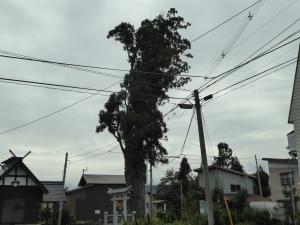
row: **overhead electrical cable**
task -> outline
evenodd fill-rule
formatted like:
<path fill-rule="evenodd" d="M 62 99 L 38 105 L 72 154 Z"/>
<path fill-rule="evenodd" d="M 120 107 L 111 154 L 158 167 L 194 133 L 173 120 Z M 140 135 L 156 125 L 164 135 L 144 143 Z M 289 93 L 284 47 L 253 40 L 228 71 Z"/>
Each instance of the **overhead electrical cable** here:
<path fill-rule="evenodd" d="M 117 93 L 117 92 L 104 89 L 99 89 L 84 87 L 70 85 L 51 83 L 44 82 L 25 80 L 21 79 L 17 79 L 2 77 L 0 77 L 0 82 L 3 81 L 8 83 L 17 84 L 21 83 L 30 84 L 35 84 L 29 86 L 36 87 L 43 87 L 50 86 L 67 88 L 74 89 L 85 90 L 90 91 L 94 91 L 98 94 L 102 92 L 107 93 Z M 168 96 L 168 98 L 173 99 L 184 99 L 179 97 Z M 145 97 L 151 97 L 155 95 L 153 95 L 145 95 Z M 68 89 L 67 89 L 59 89 L 57 90 L 68 91 Z M 94 93 L 87 93 L 89 94 L 96 94 Z M 81 93 L 85 93 L 87 92 L 78 92 Z M 56 88 L 50 88 L 53 89 L 58 89 Z M 37 84 L 38 86 L 34 85 Z"/>
<path fill-rule="evenodd" d="M 215 97 L 210 101 L 209 102 L 213 101 L 219 98 L 229 94 L 230 93 L 237 90 L 249 85 L 250 84 L 256 82 L 256 81 L 272 74 L 278 71 L 288 67 L 296 63 L 296 59 L 295 61 L 293 61 L 276 69 L 275 70 L 258 77 L 257 76 L 261 74 L 258 74 L 250 78 L 250 77 L 238 82 L 223 89 L 218 91 L 218 93 L 219 93 L 237 85 L 254 78 L 257 77 L 257 78 L 248 82 L 233 89 L 232 89 L 225 93 L 221 95 Z"/>
<path fill-rule="evenodd" d="M 93 150 L 87 151 L 80 153 L 75 154 L 71 153 L 71 157 L 73 158 L 74 157 L 79 157 L 90 154 L 96 152 L 97 152 L 106 148 L 107 147 L 115 144 L 115 142 L 111 142 L 113 143 L 110 143 L 100 147 Z"/>
<path fill-rule="evenodd" d="M 120 146 L 119 145 L 118 143 L 117 145 L 108 150 L 104 152 L 99 153 L 85 158 L 72 161 L 71 160 L 71 164 L 77 163 L 82 161 L 86 161 L 85 160 L 94 158 L 100 156 L 110 153 L 115 149 Z"/>
<path fill-rule="evenodd" d="M 191 42 L 192 43 L 200 39 L 213 31 L 230 21 L 236 17 L 240 15 L 244 12 L 246 11 L 255 5 L 263 1 L 261 0 L 258 1 L 252 4 L 246 8 L 237 13 L 224 21 L 216 26 L 214 27 L 202 34 L 193 39 Z"/>
<path fill-rule="evenodd" d="M 195 109 L 194 107 L 192 114 L 188 127 L 187 133 L 186 133 L 184 141 L 181 148 L 180 152 L 178 156 L 181 156 L 183 153 L 186 143 L 191 127 L 192 123 L 195 113 Z"/>
<path fill-rule="evenodd" d="M 40 85 L 37 85 L 28 83 L 16 82 L 12 81 L 8 81 L 2 80 L 0 78 L 0 82 L 2 83 L 13 84 L 17 85 L 28 86 L 32 87 L 48 89 L 53 90 L 57 90 L 67 92 L 73 92 L 83 94 L 95 94 L 91 92 L 90 92 L 74 90 L 75 89 L 71 89 L 52 87 Z M 105 96 L 109 96 L 109 94 L 104 94 L 98 93 L 97 95 Z"/>
<path fill-rule="evenodd" d="M 221 77 L 224 75 L 230 74 L 236 71 L 246 65 L 247 65 L 252 62 L 263 57 L 284 47 L 291 44 L 300 39 L 300 37 L 298 37 L 294 39 L 277 47 L 264 52 L 247 61 L 236 66 L 230 69 L 215 76 L 215 78 Z M 201 92 L 214 84 L 219 81 L 217 80 L 212 83 L 203 85 L 198 88 Z M 193 96 L 192 92 L 190 95 L 186 96 L 185 100 L 184 100 L 179 103 L 184 103 L 188 101 Z"/>
<path fill-rule="evenodd" d="M 54 61 L 40 59 L 34 58 L 30 58 L 19 56 L 8 55 L 0 54 L 0 57 L 5 58 L 20 60 L 30 61 L 44 63 L 57 65 L 70 66 L 74 66 L 69 68 L 75 68 L 73 67 L 79 68 L 83 67 L 84 68 L 89 68 L 105 70 L 109 70 L 123 72 L 129 72 L 142 74 L 149 75 L 166 76 L 185 77 L 192 77 L 197 78 L 210 79 L 210 78 L 200 75 L 186 74 L 174 75 L 162 72 L 155 72 L 149 71 L 135 70 L 121 69 L 117 68 L 105 67 L 93 66 L 78 64 L 69 63 Z M 110 74 L 106 76 L 109 76 L 117 78 L 121 78 L 122 77 L 117 75 L 111 74 Z"/>
<path fill-rule="evenodd" d="M 272 22 L 274 21 L 274 19 L 281 15 L 283 13 L 297 2 L 300 0 L 296 0 L 292 2 L 285 7 L 276 14 L 269 19 L 268 21 L 263 24 L 257 29 L 235 45 L 232 49 L 232 50 L 237 48 L 238 47 L 246 41 L 248 40 L 256 34 L 262 29 Z"/>
<path fill-rule="evenodd" d="M 230 75 L 236 71 L 240 68 L 250 63 L 251 62 L 256 60 L 271 53 L 296 41 L 300 39 L 300 37 L 298 37 L 294 39 L 277 47 L 273 47 L 273 49 L 267 50 L 251 59 L 247 61 L 243 60 L 239 65 L 216 76 L 215 77 L 216 79 L 211 82 L 210 81 L 206 82 L 206 83 L 198 88 L 199 92 L 201 92 L 213 85 L 219 82 L 223 79 Z M 281 40 L 280 43 L 282 42 Z M 247 59 L 249 58 L 248 56 Z M 299 34 L 299 31 L 298 32 Z"/>
<path fill-rule="evenodd" d="M 30 125 L 39 121 L 47 118 L 60 112 L 72 107 L 73 106 L 78 104 L 91 98 L 96 95 L 97 95 L 98 92 L 95 93 L 90 95 L 71 104 L 61 108 L 53 112 L 47 114 L 36 119 L 32 120 L 28 122 L 17 126 L 0 132 L 0 135 L 8 133 L 24 127 Z M 119 81 L 117 82 L 116 82 L 102 90 L 108 89 L 121 82 Z"/>
<path fill-rule="evenodd" d="M 281 31 L 274 37 L 259 48 L 241 62 L 236 68 L 239 68 L 239 66 L 247 65 L 244 63 L 246 62 L 257 53 L 263 49 L 273 41 L 281 35 L 298 22 L 300 21 L 300 17 L 294 21 Z M 235 72 L 237 70 L 230 70 L 232 71 L 227 71 L 218 75 L 213 77 L 215 79 L 212 79 L 208 81 L 197 89 L 200 91 L 200 92 L 204 90 L 218 82 Z M 296 31 L 289 35 L 285 38 L 280 41 L 267 50 L 264 51 L 267 52 L 271 50 L 272 48 L 276 50 L 275 47 L 280 44 L 287 40 L 298 33 L 299 33 L 299 30 Z M 253 58 L 255 58 L 261 56 L 261 55 L 264 56 L 264 52 Z M 295 40 L 296 39 L 292 40 L 295 41 Z M 286 43 L 289 44 L 289 43 L 290 42 Z"/>
<path fill-rule="evenodd" d="M 115 78 L 121 78 L 122 76 L 114 74 L 98 71 L 86 68 L 76 66 L 69 64 L 71 65 L 64 64 L 60 64 L 53 62 L 54 63 L 47 62 L 54 65 L 68 68 L 81 71 L 105 76 Z M 24 60 L 40 62 L 44 62 L 45 60 L 34 57 L 32 57 L 20 54 L 2 50 L 0 50 L 0 53 L 5 54 L 5 58 L 17 59 L 18 58 Z"/>
<path fill-rule="evenodd" d="M 287 63 L 292 63 L 292 64 L 296 62 L 297 57 L 295 58 L 293 58 L 277 65 L 267 69 L 261 72 L 246 78 L 234 83 L 235 84 L 232 84 L 213 93 L 213 95 L 215 95 L 221 92 L 237 85 L 253 78 L 258 76 L 262 74 L 270 71 L 274 69 L 284 65 L 286 64 L 291 65 Z"/>
<path fill-rule="evenodd" d="M 241 24 L 241 25 L 236 31 L 233 35 L 232 37 L 227 43 L 225 47 L 220 54 L 216 60 L 209 66 L 207 71 L 206 74 L 207 77 L 210 77 L 212 73 L 216 70 L 221 63 L 230 52 L 233 47 L 241 35 L 242 35 L 246 28 L 253 19 L 263 4 L 265 2 L 263 1 L 262 0 L 261 4 L 256 5 L 253 10 L 253 11 L 249 10 L 249 14 L 248 16 L 247 14 L 245 19 Z"/>

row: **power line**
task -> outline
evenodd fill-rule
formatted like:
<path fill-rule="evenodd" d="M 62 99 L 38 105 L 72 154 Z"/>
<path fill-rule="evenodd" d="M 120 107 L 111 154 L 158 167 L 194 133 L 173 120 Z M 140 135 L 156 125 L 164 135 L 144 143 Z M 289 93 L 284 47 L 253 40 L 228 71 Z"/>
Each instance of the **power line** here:
<path fill-rule="evenodd" d="M 220 74 L 214 77 L 216 78 L 220 78 L 216 80 L 212 82 L 213 83 L 208 82 L 200 87 L 198 90 L 200 90 L 200 92 L 204 91 L 204 90 L 220 81 L 226 77 L 230 75 L 236 71 L 240 68 L 252 62 L 275 51 L 292 43 L 300 39 L 300 37 L 298 37 L 294 39 L 293 40 L 281 45 L 278 47 L 266 51 L 251 59 L 242 63 L 241 63 L 237 66 Z"/>
<path fill-rule="evenodd" d="M 249 11 L 249 15 L 246 16 L 245 21 L 243 21 L 241 25 L 233 35 L 231 40 L 228 41 L 224 49 L 220 55 L 218 57 L 209 67 L 210 68 L 207 73 L 207 76 L 210 77 L 210 76 L 218 67 L 224 59 L 229 53 L 234 46 L 237 41 L 242 34 L 245 30 L 248 25 L 253 19 L 253 18 L 259 10 L 262 5 L 263 5 L 264 1 L 262 1 L 261 4 L 256 5 L 256 6 L 253 10 L 253 12 Z"/>
<path fill-rule="evenodd" d="M 297 34 L 300 30 L 297 31 L 288 36 L 277 43 L 270 48 L 266 50 L 262 53 L 258 55 L 250 60 L 249 59 L 264 48 L 274 40 L 298 22 L 300 21 L 300 18 L 298 18 L 280 32 L 274 37 L 254 52 L 235 67 L 232 69 L 213 77 L 215 79 L 212 79 L 208 81 L 199 88 L 200 92 L 204 90 L 218 82 L 235 72 L 236 70 L 252 61 L 257 59 L 270 53 L 277 50 L 278 49 L 299 39 L 300 38 L 297 38 L 277 48 L 275 48 L 275 47 L 284 42 L 293 36 Z"/>
<path fill-rule="evenodd" d="M 114 141 L 113 143 L 107 144 L 105 145 L 90 151 L 79 153 L 74 155 L 73 153 L 72 156 L 73 157 L 77 157 L 82 156 L 96 152 L 97 152 L 104 149 L 105 148 L 114 144 L 116 143 Z"/>
<path fill-rule="evenodd" d="M 118 143 L 117 145 L 113 147 L 107 151 L 101 153 L 95 154 L 97 155 L 92 155 L 92 156 L 77 160 L 73 161 L 70 162 L 73 164 L 79 162 L 84 161 L 88 159 L 94 158 L 100 156 L 104 155 L 108 153 L 110 153 L 115 149 L 120 146 L 118 145 Z"/>
<path fill-rule="evenodd" d="M 72 69 L 81 71 L 95 74 L 100 75 L 116 78 L 121 78 L 121 76 L 114 74 L 98 71 L 86 68 L 78 67 L 75 66 L 70 64 L 71 65 L 63 64 L 58 64 L 54 62 L 52 63 L 48 62 L 51 64 L 58 66 L 60 66 Z M 6 58 L 19 58 L 24 60 L 33 61 L 38 61 L 42 62 L 45 61 L 45 60 L 34 57 L 32 57 L 20 54 L 7 51 L 1 50 L 0 51 L 0 52 L 6 55 Z"/>
<path fill-rule="evenodd" d="M 40 85 L 36 85 L 28 83 L 23 83 L 19 82 L 9 81 L 0 80 L 1 83 L 13 84 L 17 85 L 28 86 L 32 87 L 48 89 L 53 90 L 57 90 L 67 92 L 73 92 L 83 94 L 94 94 L 94 93 L 82 91 L 75 90 L 71 89 L 67 89 L 52 87 L 44 86 Z M 102 94 L 98 93 L 97 95 L 105 96 L 109 96 L 110 95 Z"/>
<path fill-rule="evenodd" d="M 252 62 L 275 51 L 292 43 L 299 39 L 300 39 L 300 37 L 294 39 L 293 40 L 281 45 L 276 48 L 274 48 L 268 51 L 266 51 L 255 57 L 247 61 L 242 64 L 240 64 L 237 66 L 233 68 L 218 75 L 217 77 L 232 71 L 235 71 L 244 66 Z M 181 101 L 178 103 L 181 104 L 187 102 L 193 95 L 191 94 L 187 96 Z M 176 110 L 179 106 L 178 105 L 171 108 L 166 114 L 165 112 L 164 117 Z"/>
<path fill-rule="evenodd" d="M 264 52 L 247 61 L 236 66 L 231 69 L 230 69 L 215 76 L 215 78 L 222 77 L 223 75 L 227 75 L 227 76 L 231 74 L 244 66 L 245 66 L 254 61 L 265 56 L 282 48 L 300 39 L 300 37 L 298 37 L 294 39 L 277 47 Z M 211 86 L 218 82 L 220 80 L 217 80 L 212 83 L 208 84 L 207 83 L 201 86 L 197 89 L 201 92 Z M 192 93 L 186 97 L 185 100 L 184 100 L 179 103 L 184 103 L 190 99 L 193 96 Z M 282 42 L 281 40 L 280 42 Z"/>
<path fill-rule="evenodd" d="M 113 93 L 113 91 L 111 91 L 107 90 L 107 88 L 100 90 L 102 89 L 96 89 L 92 88 L 82 87 L 70 85 L 58 84 L 54 83 L 50 83 L 44 82 L 34 81 L 19 79 L 8 78 L 4 77 L 0 77 L 0 80 L 7 81 L 19 82 L 24 83 L 34 84 L 50 86 L 59 87 L 68 88 L 84 90 L 93 91 L 109 93 Z M 116 83 L 120 83 L 120 81 L 119 81 Z"/>
<path fill-rule="evenodd" d="M 195 109 L 194 107 L 192 114 L 189 124 L 187 132 L 182 146 L 181 149 L 180 154 L 177 156 L 181 156 L 184 150 L 185 145 L 190 131 L 191 126 L 195 113 Z"/>
<path fill-rule="evenodd" d="M 295 61 L 276 69 L 276 70 L 270 72 L 253 80 L 242 85 L 227 92 L 212 99 L 210 102 L 215 100 L 219 98 L 229 94 L 248 85 L 252 83 L 258 81 L 256 80 L 262 79 L 262 78 L 272 74 L 289 66 L 293 65 L 296 61 Z M 245 80 L 246 82 L 246 79 Z"/>
<path fill-rule="evenodd" d="M 29 85 L 27 86 L 35 87 L 52 89 L 64 91 L 72 91 L 72 90 L 56 88 L 52 88 L 44 87 L 47 86 L 62 87 L 66 88 L 83 90 L 94 91 L 98 92 L 98 95 L 100 92 L 111 93 L 117 93 L 117 92 L 104 89 L 99 89 L 84 87 L 69 85 L 62 84 L 52 83 L 43 82 L 26 80 L 9 78 L 4 77 L 0 77 L 0 82 L 2 81 L 6 83 L 16 84 L 25 83 L 20 85 L 33 84 L 33 85 Z M 172 96 L 168 96 L 168 98 L 173 99 L 182 99 L 184 98 Z M 82 92 L 74 91 L 80 93 L 94 94 L 95 93 L 86 92 Z M 153 95 L 145 95 L 145 97 L 151 97 L 155 95 Z M 44 85 L 44 86 L 40 86 L 40 85 Z M 109 95 L 105 95 L 103 96 L 107 96 Z M 36 84 L 38 84 L 39 85 L 34 85 Z"/>
<path fill-rule="evenodd" d="M 202 34 L 192 40 L 191 43 L 192 43 L 200 39 L 213 31 L 230 21 L 241 14 L 246 11 L 253 6 L 263 1 L 261 0 L 259 0 L 241 11 L 237 13 L 231 17 L 225 20 L 225 21 L 214 27 Z"/>
<path fill-rule="evenodd" d="M 78 104 L 91 98 L 96 95 L 97 95 L 98 92 L 95 93 L 90 95 L 82 99 L 71 104 L 61 108 L 55 111 L 40 117 L 31 121 L 20 125 L 13 128 L 8 129 L 1 132 L 0 131 L 0 135 L 8 133 L 16 130 L 26 126 L 30 125 L 39 121 L 47 118 L 60 112 L 72 107 L 73 106 Z M 119 81 L 117 82 L 116 82 L 111 85 L 110 85 L 104 89 L 102 90 L 104 90 L 108 89 L 117 84 L 121 82 Z"/>
<path fill-rule="evenodd" d="M 73 68 L 73 70 L 75 66 L 77 69 L 88 68 L 98 69 L 116 71 L 123 72 L 127 72 L 138 73 L 148 75 L 166 76 L 185 77 L 202 78 L 207 79 L 211 79 L 205 76 L 189 74 L 180 74 L 178 75 L 174 74 L 174 75 L 166 73 L 160 72 L 145 71 L 139 70 L 133 70 L 123 69 L 108 67 L 103 67 L 86 65 L 69 63 L 54 61 L 40 59 L 34 58 L 29 58 L 20 56 L 6 55 L 0 54 L 0 57 L 5 58 L 20 60 L 30 61 L 44 63 L 62 66 L 72 66 L 69 68 Z M 121 76 L 119 76 L 112 74 L 105 74 L 108 76 L 116 78 L 121 78 Z M 102 72 L 96 71 L 97 72 L 98 72 L 102 74 Z"/>
<path fill-rule="evenodd" d="M 297 58 L 298 57 L 293 58 L 277 65 L 267 69 L 261 72 L 246 78 L 239 81 L 224 88 L 219 90 L 212 94 L 215 95 L 221 92 L 237 85 L 244 82 L 249 80 L 262 74 L 272 70 L 281 66 L 283 67 L 279 68 L 280 69 L 284 68 L 295 63 Z M 292 62 L 293 61 L 295 62 Z M 290 64 L 287 64 L 288 63 Z M 288 65 L 285 65 L 286 64 Z"/>
<path fill-rule="evenodd" d="M 246 37 L 232 48 L 233 49 L 235 49 L 236 48 L 249 39 L 253 36 L 263 28 L 269 24 L 276 18 L 279 16 L 289 8 L 297 2 L 300 0 L 296 0 L 294 1 L 289 4 L 284 8 L 277 13 L 277 14 L 272 17 L 266 22 L 253 32 Z"/>

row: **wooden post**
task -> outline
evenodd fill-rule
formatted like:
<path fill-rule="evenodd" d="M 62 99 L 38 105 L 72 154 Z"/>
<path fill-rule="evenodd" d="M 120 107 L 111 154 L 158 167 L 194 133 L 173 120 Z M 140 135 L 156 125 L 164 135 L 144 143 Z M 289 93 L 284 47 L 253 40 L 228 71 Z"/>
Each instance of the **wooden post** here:
<path fill-rule="evenodd" d="M 107 225 L 108 223 L 108 212 L 104 212 L 104 225 Z"/>
<path fill-rule="evenodd" d="M 67 168 L 68 156 L 68 152 L 66 152 L 65 157 L 64 169 L 63 174 L 63 179 L 62 184 L 63 182 L 63 188 L 65 185 L 66 172 Z M 63 202 L 61 201 L 60 200 L 59 205 L 58 221 L 57 224 L 60 225 L 61 225 L 61 221 L 63 206 Z"/>
<path fill-rule="evenodd" d="M 123 212 L 124 220 L 127 221 L 127 197 L 124 193 L 122 197 L 123 197 Z"/>
<path fill-rule="evenodd" d="M 230 211 L 227 201 L 226 197 L 224 197 L 224 201 L 228 215 L 229 219 L 231 225 L 233 225 L 233 223 Z"/>
<path fill-rule="evenodd" d="M 117 200 L 113 199 L 113 225 L 117 225 L 117 214 L 116 205 L 116 201 Z"/>

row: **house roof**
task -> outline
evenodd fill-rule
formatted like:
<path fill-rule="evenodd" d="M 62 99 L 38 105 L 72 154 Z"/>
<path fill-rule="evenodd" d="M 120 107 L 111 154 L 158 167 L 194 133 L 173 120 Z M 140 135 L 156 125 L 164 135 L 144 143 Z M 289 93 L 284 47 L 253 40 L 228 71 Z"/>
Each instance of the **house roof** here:
<path fill-rule="evenodd" d="M 250 204 L 250 202 L 272 202 L 272 200 L 270 198 L 266 197 L 262 197 L 258 195 L 254 194 L 250 194 L 247 196 L 247 200 Z M 234 199 L 236 196 L 236 194 L 232 194 L 224 193 L 224 197 L 225 197 L 230 201 L 234 200 Z"/>
<path fill-rule="evenodd" d="M 296 114 L 292 111 L 296 111 L 293 109 L 296 107 L 292 106 L 295 104 L 294 101 L 296 93 L 296 84 L 298 85 L 297 88 L 299 88 L 300 79 L 298 73 L 299 75 L 300 65 L 300 45 L 299 47 L 298 54 L 298 58 L 297 62 L 295 75 L 294 79 L 292 95 L 290 105 L 289 115 L 288 119 L 288 123 L 293 123 L 294 121 L 293 114 Z M 299 89 L 298 91 L 300 91 Z"/>
<path fill-rule="evenodd" d="M 91 184 L 126 184 L 125 177 L 124 175 L 108 175 L 90 174 L 83 174 L 79 182 L 78 186 L 83 186 Z"/>
<path fill-rule="evenodd" d="M 297 165 L 297 160 L 295 159 L 289 159 L 273 158 L 262 158 L 262 160 L 270 162 L 279 163 L 288 164 Z"/>
<path fill-rule="evenodd" d="M 49 193 L 43 195 L 43 201 L 46 202 L 62 202 L 66 201 L 66 193 L 64 187 L 64 185 L 62 181 L 42 181 L 41 183 L 46 187 L 49 192 Z"/>
<path fill-rule="evenodd" d="M 225 168 L 213 165 L 212 165 L 207 168 L 210 170 L 221 170 L 225 172 L 226 172 L 240 176 L 246 177 L 244 176 L 246 176 L 252 179 L 256 179 L 256 177 L 252 175 L 240 172 Z M 202 173 L 202 168 L 198 168 L 193 170 L 196 172 L 201 173 Z"/>
<path fill-rule="evenodd" d="M 107 192 L 107 193 L 112 195 L 114 194 L 118 194 L 127 193 L 131 192 L 132 188 L 132 187 L 130 184 L 129 186 L 122 188 L 113 189 L 109 188 Z"/>
<path fill-rule="evenodd" d="M 44 193 L 48 193 L 48 191 L 46 188 L 37 178 L 29 169 L 23 162 L 23 158 L 21 157 L 16 157 L 14 156 L 10 158 L 0 163 L 2 163 L 3 164 L 0 173 L 0 179 L 9 174 L 15 167 L 16 166 L 20 166 L 31 178 L 42 191 Z"/>
<path fill-rule="evenodd" d="M 87 185 L 83 187 L 79 187 L 69 190 L 66 191 L 66 195 L 76 192 L 84 190 L 95 186 L 94 184 L 90 184 L 92 185 Z"/>
<path fill-rule="evenodd" d="M 287 135 L 295 133 L 295 131 L 293 129 L 292 131 L 287 134 Z"/>

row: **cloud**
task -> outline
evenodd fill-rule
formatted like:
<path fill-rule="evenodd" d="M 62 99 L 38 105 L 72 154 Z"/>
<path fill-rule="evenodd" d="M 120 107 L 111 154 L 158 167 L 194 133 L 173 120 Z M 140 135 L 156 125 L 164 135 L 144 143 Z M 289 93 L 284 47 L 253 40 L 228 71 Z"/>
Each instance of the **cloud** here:
<path fill-rule="evenodd" d="M 107 32 L 122 21 L 127 21 L 138 27 L 143 18 L 154 18 L 157 14 L 165 12 L 174 6 L 186 20 L 192 23 L 192 27 L 182 33 L 188 38 L 193 39 L 250 4 L 251 3 L 234 0 L 223 2 L 214 0 L 208 2 L 193 0 L 186 2 L 177 0 L 155 1 L 150 0 L 106 1 L 37 1 L 25 2 L 5 0 L 0 2 L 0 23 L 2 30 L 0 37 L 0 50 L 7 50 L 45 59 L 83 64 L 123 68 L 128 68 L 126 56 L 120 44 L 111 39 L 106 38 Z M 70 186 L 76 186 L 83 168 L 87 167 L 91 173 L 104 173 L 121 174 L 125 171 L 122 155 L 115 153 L 100 155 L 86 159 L 90 154 L 85 157 L 71 157 L 77 153 L 87 152 L 116 141 L 107 131 L 100 134 L 95 133 L 99 111 L 108 97 L 96 96 L 84 102 L 41 121 L 7 134 L 0 135 L 0 156 L 3 160 L 9 156 L 8 149 L 12 149 L 18 154 L 23 155 L 30 149 L 33 153 L 25 159 L 28 165 L 39 178 L 46 180 L 61 179 L 65 151 L 70 153 L 70 165 L 68 170 L 67 181 Z M 210 156 L 217 153 L 216 146 L 221 141 L 227 142 L 240 158 L 249 158 L 256 154 L 260 157 L 286 157 L 286 134 L 291 128 L 287 121 L 295 65 L 256 82 L 210 103 L 203 108 L 212 147 L 207 143 Z M 0 83 L 0 100 L 1 104 L 0 119 L 0 132 L 27 122 L 47 114 L 81 99 L 88 95 Z M 0 58 L 0 76 L 47 82 L 68 84 L 101 89 L 117 81 L 111 78 L 41 63 L 25 62 Z M 218 74 L 235 66 L 278 33 L 298 16 L 299 3 L 297 3 L 254 35 L 230 52 L 214 73 Z M 198 41 L 193 43 L 191 52 L 195 57 L 190 61 L 192 74 L 201 74 L 220 54 L 247 15 L 245 14 Z M 268 67 L 297 55 L 297 44 L 289 52 L 279 51 L 242 69 L 218 84 L 211 87 L 203 95 L 212 93 L 253 73 L 260 72 L 265 64 L 269 63 Z M 191 113 L 176 110 L 176 115 L 170 115 L 168 123 L 169 131 L 169 140 L 165 145 L 170 155 L 175 155 L 180 152 Z M 253 32 L 292 1 L 271 3 L 267 1 L 249 24 L 239 42 Z M 194 120 L 184 153 L 189 154 L 200 154 L 196 122 Z M 179 169 L 179 159 L 166 166 L 154 170 L 155 183 L 162 176 L 167 168 L 173 167 Z M 192 90 L 204 84 L 204 80 L 196 78 L 184 88 Z M 170 96 L 187 96 L 187 92 L 176 90 L 170 92 Z M 172 100 L 161 109 L 167 112 L 178 100 Z M 194 167 L 200 166 L 200 157 L 190 157 Z M 241 160 L 249 171 L 253 170 L 253 162 Z M 111 89 L 118 90 L 118 85 Z"/>

